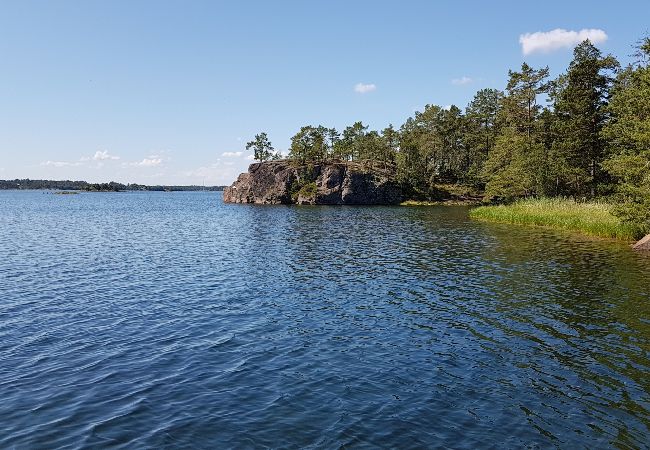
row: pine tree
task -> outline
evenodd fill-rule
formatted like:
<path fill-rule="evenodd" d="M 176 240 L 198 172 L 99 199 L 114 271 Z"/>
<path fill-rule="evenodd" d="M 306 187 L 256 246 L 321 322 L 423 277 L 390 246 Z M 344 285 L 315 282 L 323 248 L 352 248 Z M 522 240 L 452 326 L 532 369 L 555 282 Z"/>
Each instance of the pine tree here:
<path fill-rule="evenodd" d="M 639 45 L 639 61 L 636 65 L 628 67 L 617 76 L 608 110 L 612 117 L 610 122 L 603 128 L 602 136 L 607 140 L 607 149 L 611 155 L 604 165 L 605 169 L 618 180 L 617 198 L 620 203 L 615 212 L 626 221 L 645 225 L 646 231 L 650 231 L 650 38 L 645 38 Z"/>
<path fill-rule="evenodd" d="M 523 196 L 545 195 L 548 184 L 549 170 L 547 151 L 544 145 L 544 134 L 538 120 L 543 110 L 542 106 L 538 104 L 538 96 L 548 92 L 550 86 L 546 80 L 549 72 L 548 68 L 534 69 L 524 62 L 520 72 L 510 71 L 506 95 L 503 99 L 498 120 L 502 121 L 503 126 L 493 148 L 483 169 L 483 176 L 486 181 L 486 199 L 512 199 Z"/>
<path fill-rule="evenodd" d="M 603 57 L 599 50 L 586 40 L 574 48 L 574 57 L 565 76 L 558 82 L 554 98 L 556 119 L 554 123 L 555 147 L 557 154 L 561 155 L 569 166 L 564 173 L 570 177 L 568 181 L 570 194 L 583 196 L 588 195 L 595 197 L 599 182 L 604 180 L 599 168 L 604 158 L 605 144 L 601 135 L 601 131 L 607 119 L 606 107 L 612 80 L 612 73 L 618 66 L 616 59 L 611 56 Z"/>
<path fill-rule="evenodd" d="M 277 159 L 273 157 L 276 155 L 276 154 L 272 145 L 268 138 L 267 133 L 263 132 L 259 134 L 256 134 L 254 140 L 247 143 L 246 146 L 246 150 L 250 150 L 253 149 L 254 155 L 253 155 L 255 160 L 262 162 L 266 161 L 270 159 Z"/>

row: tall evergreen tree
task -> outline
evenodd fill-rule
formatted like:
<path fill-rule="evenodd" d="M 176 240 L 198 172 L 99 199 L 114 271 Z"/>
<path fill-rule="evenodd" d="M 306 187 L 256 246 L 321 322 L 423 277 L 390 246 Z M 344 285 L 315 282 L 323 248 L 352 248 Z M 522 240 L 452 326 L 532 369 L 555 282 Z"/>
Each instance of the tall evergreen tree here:
<path fill-rule="evenodd" d="M 611 56 L 603 57 L 599 50 L 586 40 L 574 48 L 574 57 L 565 76 L 561 80 L 554 95 L 554 103 L 556 118 L 554 126 L 556 153 L 562 156 L 568 165 L 568 170 L 564 172 L 571 178 L 567 180 L 570 193 L 583 196 L 587 194 L 594 198 L 598 184 L 603 178 L 599 168 L 604 158 L 605 144 L 601 135 L 601 131 L 607 119 L 606 107 L 613 78 L 613 72 L 618 66 L 616 59 Z"/>
<path fill-rule="evenodd" d="M 510 71 L 506 95 L 503 99 L 499 118 L 504 124 L 496 141 L 494 149 L 490 154 L 483 170 L 483 175 L 486 181 L 486 198 L 491 199 L 513 199 L 518 197 L 545 194 L 548 183 L 548 167 L 547 152 L 544 146 L 544 135 L 539 126 L 538 120 L 543 109 L 538 102 L 538 95 L 547 93 L 549 89 L 548 76 L 549 68 L 534 69 L 524 62 L 520 72 Z"/>
<path fill-rule="evenodd" d="M 619 181 L 617 193 L 619 203 L 616 213 L 626 221 L 645 224 L 646 229 L 650 232 L 650 38 L 645 38 L 639 45 L 639 61 L 634 66 L 630 66 L 620 73 L 616 80 L 608 110 L 612 117 L 610 122 L 604 127 L 602 135 L 607 140 L 607 149 L 611 155 L 604 165 L 605 169 Z"/>
<path fill-rule="evenodd" d="M 467 137 L 466 138 L 468 148 L 475 154 L 474 159 L 484 161 L 487 157 L 494 146 L 494 142 L 499 130 L 497 118 L 498 118 L 504 93 L 496 89 L 482 89 L 476 93 L 473 99 L 466 108 L 466 114 L 468 121 Z"/>

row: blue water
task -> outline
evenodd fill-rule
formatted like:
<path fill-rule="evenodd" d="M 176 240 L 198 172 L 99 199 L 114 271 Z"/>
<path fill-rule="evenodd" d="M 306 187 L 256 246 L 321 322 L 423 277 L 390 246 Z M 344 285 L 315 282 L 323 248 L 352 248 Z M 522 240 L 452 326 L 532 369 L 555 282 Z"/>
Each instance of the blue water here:
<path fill-rule="evenodd" d="M 63 196 L 34 192 L 0 192 L 0 448 L 101 448 L 486 448 L 646 448 L 650 447 L 650 257 L 634 253 L 625 245 L 559 232 L 469 221 L 466 208 L 346 207 L 307 207 L 224 205 L 220 193 L 87 193 Z"/>

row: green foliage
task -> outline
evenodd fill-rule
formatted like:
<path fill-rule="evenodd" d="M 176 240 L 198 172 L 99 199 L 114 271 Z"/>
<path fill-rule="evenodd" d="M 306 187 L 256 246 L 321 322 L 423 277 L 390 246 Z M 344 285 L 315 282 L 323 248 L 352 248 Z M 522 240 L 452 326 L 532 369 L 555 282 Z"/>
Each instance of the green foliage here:
<path fill-rule="evenodd" d="M 607 146 L 610 156 L 603 166 L 618 182 L 615 197 L 619 204 L 615 211 L 624 221 L 635 223 L 642 223 L 650 231 L 650 63 L 650 38 L 645 38 L 639 46 L 639 64 L 628 67 L 620 73 L 616 81 L 608 110 L 613 118 L 604 128 L 602 133 L 607 142 Z"/>
<path fill-rule="evenodd" d="M 299 195 L 305 196 L 307 197 L 315 195 L 316 191 L 316 185 L 315 181 L 317 177 L 317 173 L 313 165 L 309 164 L 298 166 L 297 171 L 298 177 L 293 180 L 289 188 L 289 194 L 294 202 L 297 201 Z"/>
<path fill-rule="evenodd" d="M 280 156 L 278 156 L 274 153 L 274 149 L 271 143 L 268 139 L 267 133 L 263 132 L 262 133 L 255 135 L 255 140 L 251 141 L 246 144 L 246 150 L 250 150 L 253 149 L 254 155 L 254 159 L 261 162 L 267 161 L 270 159 L 275 159 Z"/>
<path fill-rule="evenodd" d="M 520 200 L 508 205 L 484 206 L 470 210 L 470 218 L 494 222 L 541 226 L 576 231 L 593 236 L 619 239 L 628 241 L 636 239 L 643 235 L 643 230 L 636 225 L 625 223 L 612 214 L 612 205 L 597 202 L 581 203 L 562 198 L 548 199 L 534 199 Z"/>
<path fill-rule="evenodd" d="M 482 174 L 486 182 L 486 197 L 491 200 L 511 201 L 520 197 L 544 195 L 551 180 L 549 154 L 546 144 L 546 136 L 542 118 L 547 114 L 538 103 L 538 95 L 548 92 L 549 85 L 546 80 L 549 68 L 535 69 L 524 63 L 520 72 L 509 71 L 510 78 L 507 87 L 507 94 L 502 101 L 503 106 L 499 112 L 499 119 L 503 124 L 492 150 L 483 168 Z"/>
<path fill-rule="evenodd" d="M 297 195 L 302 197 L 311 198 L 315 196 L 317 192 L 317 186 L 315 182 L 309 182 L 305 184 L 298 190 Z"/>
<path fill-rule="evenodd" d="M 308 161 L 325 161 L 332 158 L 334 154 L 334 149 L 339 139 L 338 132 L 334 129 L 329 129 L 319 125 L 318 127 L 310 126 L 303 126 L 296 135 L 291 138 L 291 145 L 289 151 L 289 157 L 303 164 Z"/>
<path fill-rule="evenodd" d="M 501 128 L 499 118 L 503 100 L 503 92 L 495 89 L 483 89 L 478 91 L 466 109 L 466 125 L 464 137 L 464 142 L 467 152 L 467 159 L 471 162 L 465 175 L 468 182 L 477 185 L 484 185 L 481 175 L 482 168 L 495 145 L 496 138 Z"/>
<path fill-rule="evenodd" d="M 496 201 L 511 201 L 521 197 L 537 195 L 543 190 L 543 183 L 541 179 L 545 164 L 543 144 L 532 141 L 512 127 L 507 127 L 497 138 L 495 146 L 484 168 L 484 176 L 489 180 L 486 187 L 485 194 L 487 200 Z"/>
<path fill-rule="evenodd" d="M 605 181 L 600 166 L 604 158 L 605 146 L 601 131 L 608 118 L 606 111 L 607 100 L 612 82 L 612 71 L 618 67 L 618 62 L 611 56 L 603 57 L 598 49 L 587 40 L 574 48 L 574 57 L 565 76 L 560 79 L 553 93 L 556 120 L 552 123 L 555 136 L 553 146 L 557 153 L 563 155 L 563 162 L 566 166 L 562 172 L 562 184 L 566 186 L 565 191 L 581 196 L 595 197 L 598 184 Z"/>

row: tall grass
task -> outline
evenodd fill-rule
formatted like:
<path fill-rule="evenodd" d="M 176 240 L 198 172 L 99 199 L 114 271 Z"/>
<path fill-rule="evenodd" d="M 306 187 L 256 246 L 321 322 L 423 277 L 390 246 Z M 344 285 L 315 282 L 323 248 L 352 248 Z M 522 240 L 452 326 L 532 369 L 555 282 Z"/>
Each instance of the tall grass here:
<path fill-rule="evenodd" d="M 588 235 L 630 241 L 637 239 L 643 235 L 643 230 L 638 226 L 622 222 L 611 213 L 611 205 L 598 202 L 580 203 L 566 199 L 525 199 L 508 205 L 486 206 L 481 206 L 470 211 L 470 218 L 494 222 L 540 226 L 575 231 Z"/>

